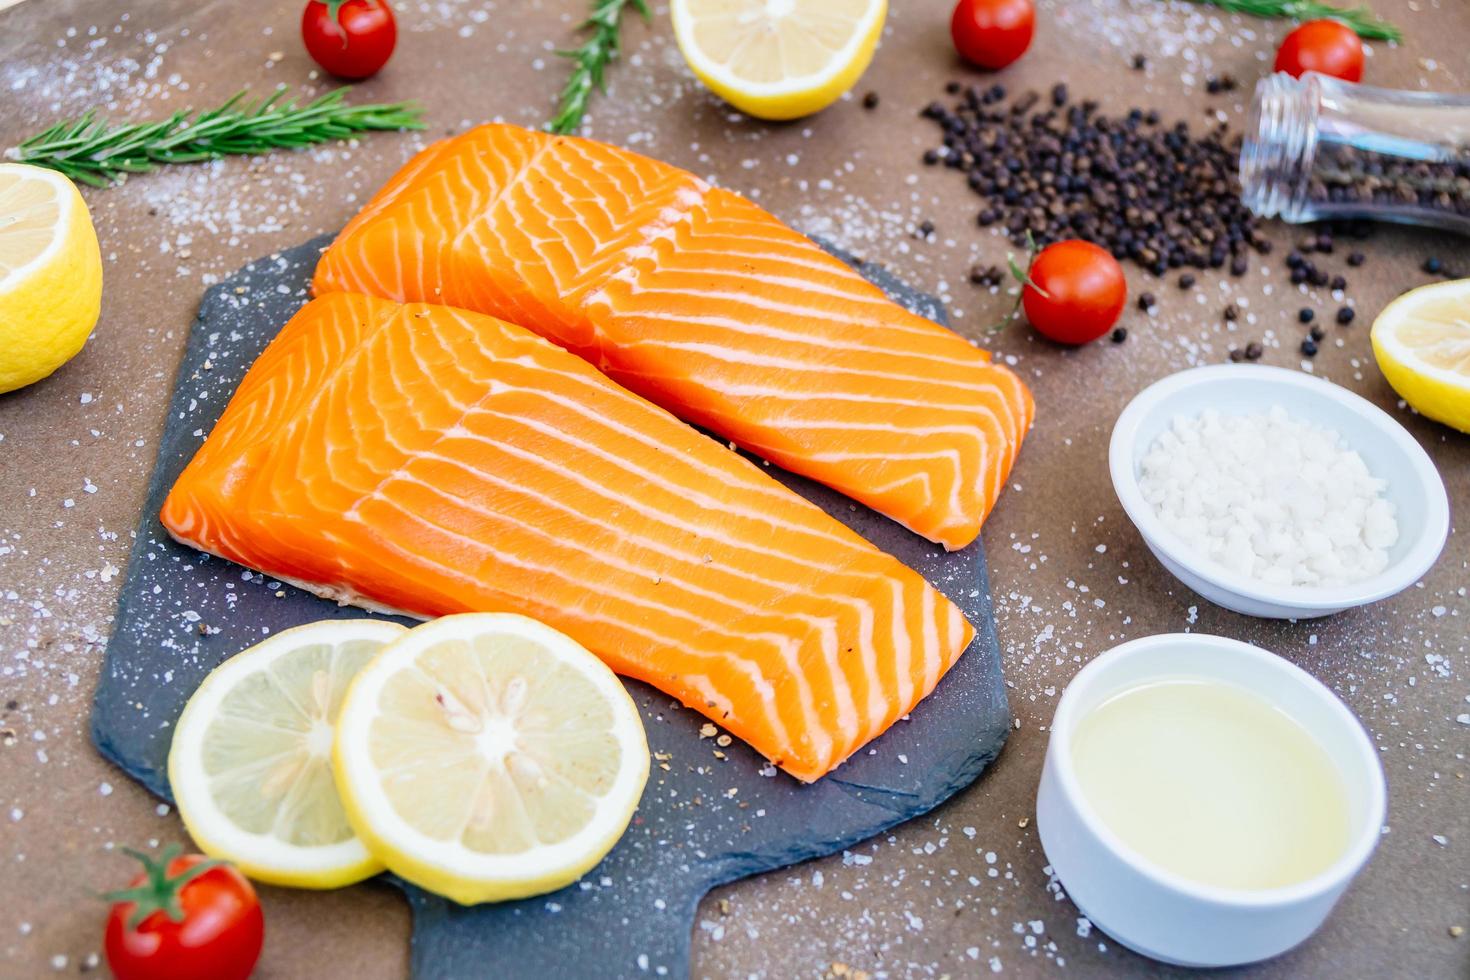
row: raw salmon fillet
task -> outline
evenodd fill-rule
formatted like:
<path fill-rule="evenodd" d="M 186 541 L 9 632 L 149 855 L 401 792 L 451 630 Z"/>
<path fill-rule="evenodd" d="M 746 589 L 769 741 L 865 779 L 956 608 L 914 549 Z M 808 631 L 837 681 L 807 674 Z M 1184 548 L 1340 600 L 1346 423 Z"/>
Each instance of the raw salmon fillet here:
<path fill-rule="evenodd" d="M 532 616 L 572 636 L 620 673 L 643 680 L 707 715 L 800 780 L 818 779 L 913 708 L 968 646 L 974 631 L 958 609 L 917 575 L 737 455 L 523 328 L 487 316 L 440 306 L 396 303 L 356 294 L 332 293 L 311 302 L 291 320 L 250 370 L 212 432 L 174 485 L 161 512 L 164 525 L 177 540 L 341 601 L 425 617 L 465 611 L 508 611 Z"/>
<path fill-rule="evenodd" d="M 620 383 L 690 422 L 703 426 L 786 468 L 826 484 L 952 550 L 973 542 L 1003 486 L 1033 415 L 1032 398 L 1016 376 L 958 335 L 899 307 L 845 264 L 755 205 L 677 168 L 602 143 L 489 124 L 431 146 L 410 161 L 345 228 L 317 266 L 314 292 L 357 291 L 396 300 L 442 303 L 483 312 L 523 325 L 588 360 Z"/>

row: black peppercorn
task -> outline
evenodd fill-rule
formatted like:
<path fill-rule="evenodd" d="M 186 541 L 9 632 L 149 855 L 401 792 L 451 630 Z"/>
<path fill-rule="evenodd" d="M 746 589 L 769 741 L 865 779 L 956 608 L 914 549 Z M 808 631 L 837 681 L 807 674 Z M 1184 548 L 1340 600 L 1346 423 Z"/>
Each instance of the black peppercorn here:
<path fill-rule="evenodd" d="M 862 102 L 863 109 L 871 110 L 877 108 L 880 102 L 880 98 L 877 92 L 873 91 L 869 91 L 864 96 Z"/>
<path fill-rule="evenodd" d="M 1345 326 L 1353 322 L 1355 315 L 1355 310 L 1350 307 L 1342 307 L 1337 311 L 1336 318 L 1337 323 Z"/>
<path fill-rule="evenodd" d="M 1315 311 L 1310 308 L 1303 307 L 1298 312 L 1298 319 L 1300 323 L 1305 324 L 1311 323 L 1315 316 Z"/>
<path fill-rule="evenodd" d="M 1128 331 L 1126 327 L 1119 326 L 1112 331 L 1111 336 L 1111 341 L 1115 344 L 1120 344 L 1124 342 L 1128 335 Z"/>
<path fill-rule="evenodd" d="M 1264 351 L 1262 345 L 1258 342 L 1253 341 L 1247 344 L 1245 351 L 1245 357 L 1252 361 L 1260 359 L 1263 355 Z"/>
<path fill-rule="evenodd" d="M 946 104 L 933 104 L 920 113 L 940 126 L 942 142 L 924 160 L 962 171 L 969 188 L 983 200 L 975 218 L 978 225 L 1001 228 L 1014 247 L 1023 246 L 1029 237 L 1041 246 L 1067 239 L 1091 240 L 1117 258 L 1163 277 L 1172 272 L 1180 289 L 1198 288 L 1203 270 L 1218 269 L 1238 277 L 1250 273 L 1251 253 L 1270 254 L 1272 245 L 1259 230 L 1258 220 L 1239 198 L 1237 142 L 1223 125 L 1192 133 L 1188 122 L 1163 123 L 1159 112 L 1142 105 L 1108 116 L 1093 99 L 1072 99 L 1066 83 L 1043 89 L 1008 94 L 1003 86 L 962 86 Z M 1311 281 L 1314 271 L 1299 249 L 1291 262 L 1296 283 Z M 1223 93 L 1239 85 L 1236 79 L 1221 73 L 1210 87 Z M 1305 245 L 1313 253 L 1332 240 L 1315 229 Z M 1157 301 L 1138 297 L 1139 309 L 1151 311 Z M 1131 60 L 1140 69 L 1149 63 L 1142 52 Z"/>
<path fill-rule="evenodd" d="M 1316 342 L 1311 339 L 1305 339 L 1301 345 L 1301 352 L 1308 357 L 1314 357 L 1318 352 L 1318 346 Z"/>

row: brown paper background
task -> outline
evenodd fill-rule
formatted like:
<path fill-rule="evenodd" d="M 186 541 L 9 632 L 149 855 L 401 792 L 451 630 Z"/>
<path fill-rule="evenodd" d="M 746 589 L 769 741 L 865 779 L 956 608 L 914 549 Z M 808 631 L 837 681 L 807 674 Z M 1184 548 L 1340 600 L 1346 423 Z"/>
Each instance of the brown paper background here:
<path fill-rule="evenodd" d="M 956 172 L 917 165 L 937 131 L 916 112 L 952 78 L 972 79 L 951 54 L 946 0 L 895 0 L 881 50 L 856 92 L 881 93 L 876 112 L 847 99 L 812 120 L 774 126 L 743 119 L 702 91 L 678 58 L 662 3 L 651 25 L 632 24 L 607 96 L 596 100 L 590 133 L 673 161 L 749 194 L 802 230 L 823 233 L 951 302 L 957 328 L 1010 357 L 1034 388 L 1040 415 L 1009 491 L 984 532 L 1017 730 L 994 770 L 947 805 L 858 850 L 871 864 L 834 857 L 721 889 L 701 906 L 693 965 L 695 976 L 820 976 L 837 963 L 892 976 L 989 976 L 992 956 L 1009 975 L 1167 975 L 1098 934 L 1080 937 L 1075 908 L 1052 892 L 1030 814 L 1055 697 L 1081 663 L 1123 639 L 1190 627 L 1268 646 L 1324 679 L 1354 708 L 1381 749 L 1390 785 L 1389 827 L 1375 858 L 1318 937 L 1252 976 L 1459 977 L 1470 975 L 1470 937 L 1451 938 L 1450 927 L 1470 925 L 1470 798 L 1465 781 L 1470 681 L 1467 540 L 1457 527 L 1436 569 L 1400 597 L 1316 623 L 1261 623 L 1213 608 L 1172 581 L 1146 552 L 1110 491 L 1105 446 L 1116 412 L 1146 383 L 1270 332 L 1266 363 L 1299 366 L 1299 305 L 1325 312 L 1330 336 L 1313 368 L 1395 412 L 1439 464 L 1457 517 L 1470 505 L 1470 439 L 1402 409 L 1372 363 L 1367 326 L 1389 298 L 1427 279 L 1417 268 L 1430 253 L 1470 271 L 1470 243 L 1437 233 L 1387 229 L 1362 246 L 1368 264 L 1344 270 L 1360 317 L 1347 331 L 1330 325 L 1333 300 L 1288 287 L 1278 253 L 1242 281 L 1205 273 L 1193 294 L 1129 270 L 1132 287 L 1161 297 L 1156 317 L 1127 310 L 1128 342 L 1061 351 L 1019 327 L 993 338 L 982 331 L 1008 303 L 963 281 L 972 261 L 1002 262 L 1006 244 L 971 223 L 979 204 Z M 93 753 L 86 731 L 90 697 L 182 343 L 204 285 L 250 259 L 337 227 L 426 137 L 386 133 L 349 146 L 167 171 L 87 194 L 107 262 L 103 317 L 83 353 L 49 380 L 0 399 L 0 726 L 16 732 L 0 759 L 0 975 L 25 977 L 81 970 L 99 949 L 103 906 L 92 895 L 131 873 L 113 847 L 185 840 L 179 821 Z M 91 107 L 135 118 L 217 101 L 244 85 L 317 84 L 297 38 L 298 3 L 32 1 L 0 12 L 0 143 L 9 145 L 57 117 Z M 1063 81 L 1117 115 L 1136 105 L 1199 124 L 1214 106 L 1235 125 L 1285 26 L 1161 0 L 1040 0 L 1038 36 L 1030 55 L 998 77 L 1015 90 Z M 395 0 L 401 34 L 395 59 L 357 98 L 423 100 L 434 137 L 492 117 L 533 124 L 543 119 L 566 70 L 553 56 L 585 9 L 582 0 Z M 327 895 L 262 888 L 269 931 L 260 977 L 399 977 L 407 970 L 408 914 L 396 890 L 373 882 Z M 1470 90 L 1470 7 L 1456 0 L 1373 0 L 1409 37 L 1401 47 L 1374 44 L 1368 79 L 1391 87 Z M 1244 297 L 1257 322 L 1227 333 L 1219 309 Z M 1204 77 L 1229 71 L 1243 81 L 1241 92 L 1207 98 Z M 925 217 L 937 224 L 936 242 L 916 242 L 910 230 Z M 1146 74 L 1128 69 L 1135 51 L 1150 55 Z M 1279 227 L 1281 247 L 1301 235 Z"/>

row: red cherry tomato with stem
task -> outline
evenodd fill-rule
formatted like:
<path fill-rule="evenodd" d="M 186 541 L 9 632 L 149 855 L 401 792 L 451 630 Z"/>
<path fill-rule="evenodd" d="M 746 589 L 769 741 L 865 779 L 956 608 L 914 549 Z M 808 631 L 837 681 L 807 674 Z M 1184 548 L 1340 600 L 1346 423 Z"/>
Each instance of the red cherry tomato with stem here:
<path fill-rule="evenodd" d="M 1116 323 L 1126 302 L 1127 284 L 1121 265 L 1108 251 L 1092 243 L 1080 240 L 1066 240 L 1049 245 L 1036 254 L 1023 280 L 1021 304 L 1029 321 L 1036 330 L 1051 340 L 1068 345 L 1081 345 L 1092 341 L 1107 333 Z"/>
<path fill-rule="evenodd" d="M 365 79 L 379 71 L 389 59 L 396 44 L 396 24 L 387 0 L 309 0 L 303 13 L 301 26 L 303 41 L 310 56 L 328 73 L 349 80 Z"/>
<path fill-rule="evenodd" d="M 1364 47 L 1358 35 L 1350 28 L 1336 20 L 1321 19 L 1304 23 L 1288 34 L 1278 49 L 1274 69 L 1299 78 L 1304 72 L 1313 71 L 1353 82 L 1361 81 L 1365 59 Z"/>
<path fill-rule="evenodd" d="M 991 70 L 1001 69 L 1017 60 L 1026 52 L 1034 36 L 1034 0 L 961 0 L 955 8 L 951 22 L 951 33 L 956 50 L 962 57 L 976 65 Z"/>
<path fill-rule="evenodd" d="M 118 980 L 246 980 L 258 960 L 263 943 L 264 921 L 255 891 L 249 881 L 231 865 L 196 854 L 179 856 L 179 847 L 173 844 L 156 860 L 131 849 L 123 849 L 143 863 L 144 869 L 126 889 L 103 896 L 113 902 L 106 924 L 104 942 L 108 964 Z"/>

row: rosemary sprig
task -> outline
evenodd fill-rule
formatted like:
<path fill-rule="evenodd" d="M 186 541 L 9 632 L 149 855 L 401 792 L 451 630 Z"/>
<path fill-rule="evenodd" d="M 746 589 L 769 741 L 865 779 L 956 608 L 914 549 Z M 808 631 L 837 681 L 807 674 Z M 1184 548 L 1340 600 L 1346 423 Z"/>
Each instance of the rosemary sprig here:
<path fill-rule="evenodd" d="M 117 182 L 127 174 L 147 172 L 162 164 L 194 163 L 230 155 L 262 154 L 278 148 L 300 148 L 369 131 L 423 129 L 422 110 L 416 103 L 346 105 L 343 99 L 349 87 L 340 87 L 299 106 L 283 86 L 259 102 L 248 102 L 242 90 L 218 107 L 194 114 L 185 109 L 158 121 L 112 124 L 89 111 L 78 119 L 60 122 L 5 152 L 8 159 L 54 169 L 77 181 L 101 188 Z"/>
<path fill-rule="evenodd" d="M 1287 18 L 1301 20 L 1328 18 L 1338 20 L 1364 38 L 1380 40 L 1398 41 L 1402 39 L 1402 33 L 1398 28 L 1379 18 L 1366 6 L 1345 8 L 1314 0 L 1190 0 L 1195 3 L 1215 6 L 1227 11 L 1269 18 Z"/>
<path fill-rule="evenodd" d="M 609 62 L 618 57 L 620 21 L 629 6 L 633 7 L 647 20 L 651 15 L 646 0 L 592 0 L 591 16 L 579 26 L 579 30 L 592 30 L 591 36 L 577 49 L 557 51 L 558 55 L 574 60 L 574 68 L 562 92 L 558 111 L 548 124 L 550 132 L 567 135 L 579 129 L 593 90 L 604 90 L 604 72 Z"/>

